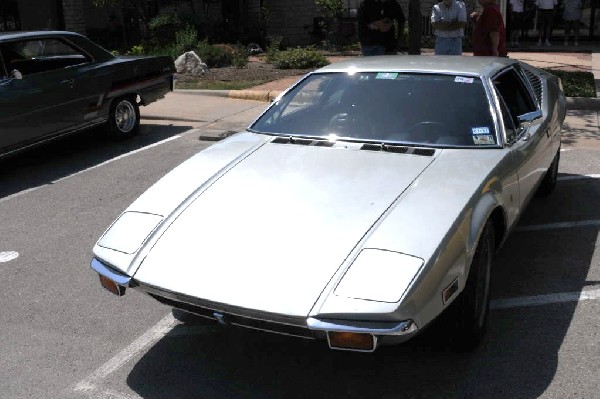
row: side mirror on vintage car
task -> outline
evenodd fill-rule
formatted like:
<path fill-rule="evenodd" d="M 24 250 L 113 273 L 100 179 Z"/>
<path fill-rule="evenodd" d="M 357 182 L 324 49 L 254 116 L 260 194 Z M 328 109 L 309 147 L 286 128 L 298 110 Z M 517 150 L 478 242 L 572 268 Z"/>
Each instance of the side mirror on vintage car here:
<path fill-rule="evenodd" d="M 518 132 L 518 136 L 522 136 L 523 140 L 528 140 L 530 137 L 530 128 L 533 122 L 543 117 L 541 110 L 537 110 L 535 111 L 529 112 L 518 116 L 519 124 Z"/>

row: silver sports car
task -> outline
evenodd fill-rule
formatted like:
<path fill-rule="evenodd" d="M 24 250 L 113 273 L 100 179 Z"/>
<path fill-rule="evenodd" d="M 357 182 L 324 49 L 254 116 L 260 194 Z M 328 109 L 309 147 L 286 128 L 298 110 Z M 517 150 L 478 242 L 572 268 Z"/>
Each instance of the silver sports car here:
<path fill-rule="evenodd" d="M 131 286 L 176 309 L 227 324 L 313 339 L 326 339 L 331 349 L 373 352 L 380 344 L 402 342 L 414 336 L 439 316 L 448 323 L 446 331 L 467 348 L 477 345 L 485 330 L 489 306 L 490 271 L 492 260 L 533 195 L 549 195 L 556 183 L 565 100 L 559 78 L 514 59 L 486 57 L 385 56 L 358 58 L 328 66 L 311 73 L 276 99 L 249 128 L 198 153 L 161 179 L 124 211 L 95 244 L 91 266 L 99 275 L 103 287 L 120 296 Z"/>

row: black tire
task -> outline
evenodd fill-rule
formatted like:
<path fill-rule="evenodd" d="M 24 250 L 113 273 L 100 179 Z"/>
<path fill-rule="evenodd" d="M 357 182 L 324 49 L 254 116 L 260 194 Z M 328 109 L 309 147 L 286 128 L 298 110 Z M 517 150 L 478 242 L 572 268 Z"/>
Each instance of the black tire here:
<path fill-rule="evenodd" d="M 494 253 L 495 241 L 493 223 L 488 221 L 483 230 L 474 255 L 464 289 L 452 305 L 454 308 L 451 313 L 455 326 L 454 342 L 456 347 L 461 350 L 472 350 L 481 342 L 486 330 L 489 311 L 491 270 L 492 260 Z"/>
<path fill-rule="evenodd" d="M 108 123 L 108 134 L 114 139 L 119 140 L 123 140 L 133 136 L 139 132 L 140 116 L 139 107 L 134 97 L 121 97 L 113 100 L 110 107 Z"/>
<path fill-rule="evenodd" d="M 559 150 L 555 156 L 542 181 L 536 192 L 536 196 L 541 197 L 545 197 L 550 195 L 553 191 L 556 185 L 557 180 L 559 163 L 560 159 L 560 147 Z"/>

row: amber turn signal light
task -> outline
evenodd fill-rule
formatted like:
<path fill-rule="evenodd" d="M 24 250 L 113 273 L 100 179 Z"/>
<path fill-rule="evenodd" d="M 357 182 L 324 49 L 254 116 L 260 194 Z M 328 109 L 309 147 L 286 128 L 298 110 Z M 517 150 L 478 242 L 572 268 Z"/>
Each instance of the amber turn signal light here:
<path fill-rule="evenodd" d="M 343 332 L 329 331 L 328 336 L 329 344 L 332 349 L 341 349 L 361 351 L 374 351 L 376 342 L 375 337 L 371 334 L 347 332 Z"/>
<path fill-rule="evenodd" d="M 101 284 L 105 289 L 114 294 L 118 296 L 124 296 L 126 287 L 118 285 L 117 283 L 110 279 L 102 275 L 99 275 L 100 280 Z"/>

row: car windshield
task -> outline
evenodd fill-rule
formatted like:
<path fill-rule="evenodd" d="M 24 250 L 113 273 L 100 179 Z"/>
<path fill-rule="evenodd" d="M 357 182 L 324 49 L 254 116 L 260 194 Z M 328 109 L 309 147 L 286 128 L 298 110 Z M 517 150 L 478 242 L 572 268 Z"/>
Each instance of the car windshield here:
<path fill-rule="evenodd" d="M 317 73 L 310 75 L 271 106 L 248 130 L 257 132 L 280 135 L 387 143 L 397 143 L 438 147 L 488 147 L 497 145 L 496 134 L 488 100 L 481 79 L 476 77 L 441 74 L 383 72 L 359 72 L 355 73 L 336 72 L 332 73 Z"/>

